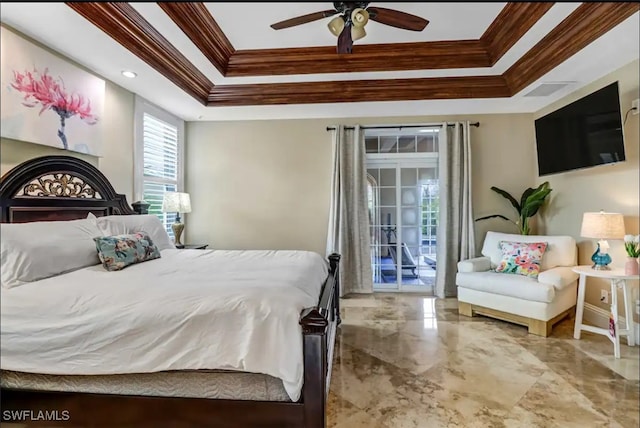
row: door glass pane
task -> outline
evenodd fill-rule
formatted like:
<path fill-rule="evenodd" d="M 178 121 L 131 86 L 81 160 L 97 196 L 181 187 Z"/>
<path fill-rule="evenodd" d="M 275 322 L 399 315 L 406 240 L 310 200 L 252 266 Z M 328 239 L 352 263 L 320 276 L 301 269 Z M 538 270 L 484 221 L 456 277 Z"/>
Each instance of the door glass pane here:
<path fill-rule="evenodd" d="M 398 151 L 401 153 L 412 153 L 416 152 L 416 136 L 402 136 L 398 138 Z"/>
<path fill-rule="evenodd" d="M 377 153 L 378 151 L 378 138 L 376 137 L 366 137 L 365 140 L 365 145 L 366 153 Z"/>
<path fill-rule="evenodd" d="M 380 177 L 378 185 L 381 186 L 396 186 L 396 172 L 395 168 L 391 169 L 387 168 L 381 168 L 379 171 Z"/>
<path fill-rule="evenodd" d="M 401 171 L 401 185 L 404 186 L 415 186 L 417 183 L 417 175 L 416 168 L 402 168 Z"/>
<path fill-rule="evenodd" d="M 419 202 L 418 195 L 418 190 L 414 187 L 401 187 L 401 204 L 404 206 L 417 206 Z"/>
<path fill-rule="evenodd" d="M 394 137 L 382 136 L 384 137 L 379 137 L 380 139 L 380 148 L 379 152 L 382 153 L 397 153 L 397 137 L 393 136 Z"/>

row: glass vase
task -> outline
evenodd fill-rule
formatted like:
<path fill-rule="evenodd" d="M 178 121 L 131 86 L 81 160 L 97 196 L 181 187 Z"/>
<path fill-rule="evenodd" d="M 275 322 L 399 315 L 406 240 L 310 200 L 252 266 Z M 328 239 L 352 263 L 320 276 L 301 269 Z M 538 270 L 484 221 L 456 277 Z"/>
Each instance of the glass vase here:
<path fill-rule="evenodd" d="M 627 260 L 625 264 L 625 275 L 638 275 L 639 273 L 639 258 L 627 257 Z"/>

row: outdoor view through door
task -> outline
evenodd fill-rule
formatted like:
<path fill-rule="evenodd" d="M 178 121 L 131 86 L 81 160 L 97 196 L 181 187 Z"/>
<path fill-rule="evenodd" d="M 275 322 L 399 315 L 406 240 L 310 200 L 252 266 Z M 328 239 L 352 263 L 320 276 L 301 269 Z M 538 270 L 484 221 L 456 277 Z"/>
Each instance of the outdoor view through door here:
<path fill-rule="evenodd" d="M 374 291 L 410 291 L 433 292 L 436 264 L 436 232 L 438 224 L 439 206 L 438 165 L 438 127 L 412 128 L 366 128 L 365 139 L 367 158 L 368 200 L 371 243 L 371 260 L 373 273 Z"/>

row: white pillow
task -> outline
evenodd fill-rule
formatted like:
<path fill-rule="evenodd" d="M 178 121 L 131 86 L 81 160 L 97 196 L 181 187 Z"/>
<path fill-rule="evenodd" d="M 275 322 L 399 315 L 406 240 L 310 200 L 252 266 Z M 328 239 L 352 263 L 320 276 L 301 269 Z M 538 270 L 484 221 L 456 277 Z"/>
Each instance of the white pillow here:
<path fill-rule="evenodd" d="M 95 220 L 89 219 L 80 220 L 32 222 L 28 223 L 0 224 L 0 262 L 1 284 L 3 288 L 9 288 L 101 263 L 100 262 L 93 237 L 103 236 Z"/>
<path fill-rule="evenodd" d="M 96 217 L 97 226 L 102 232 L 104 236 L 110 236 L 124 234 L 132 234 L 138 232 L 146 232 L 157 247 L 161 251 L 165 249 L 175 249 L 175 245 L 173 244 L 162 223 L 157 216 L 150 214 L 144 215 L 115 215 L 100 217 Z"/>

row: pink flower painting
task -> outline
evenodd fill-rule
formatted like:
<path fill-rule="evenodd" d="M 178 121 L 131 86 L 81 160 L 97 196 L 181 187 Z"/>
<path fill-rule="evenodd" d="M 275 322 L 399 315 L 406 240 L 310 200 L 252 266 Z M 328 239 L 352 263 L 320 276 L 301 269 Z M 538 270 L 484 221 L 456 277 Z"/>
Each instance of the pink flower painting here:
<path fill-rule="evenodd" d="M 67 120 L 75 116 L 88 125 L 95 125 L 99 119 L 92 111 L 91 101 L 86 96 L 73 92 L 68 92 L 61 77 L 54 79 L 45 68 L 41 74 L 36 69 L 22 73 L 14 70 L 10 86 L 23 94 L 22 105 L 31 108 L 40 107 L 39 115 L 46 111 L 51 110 L 59 116 L 60 124 L 57 135 L 62 142 L 64 149 L 69 149 L 65 129 Z"/>

